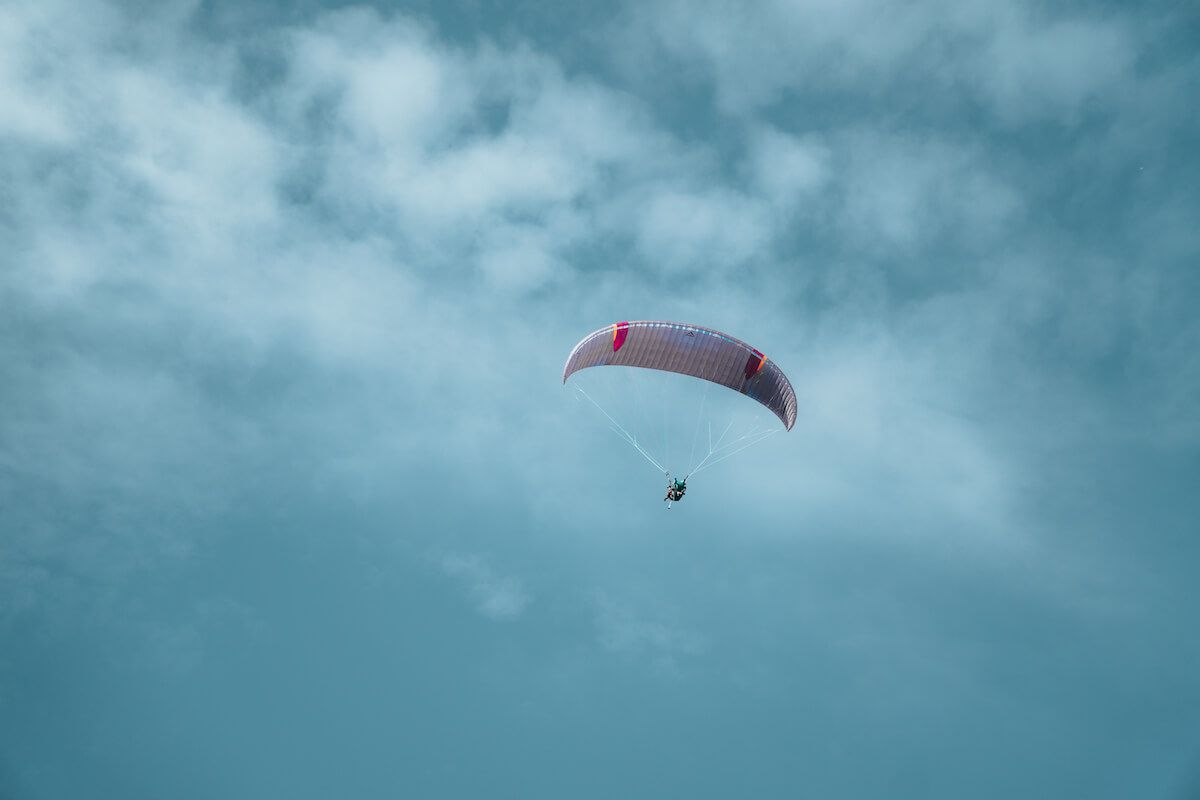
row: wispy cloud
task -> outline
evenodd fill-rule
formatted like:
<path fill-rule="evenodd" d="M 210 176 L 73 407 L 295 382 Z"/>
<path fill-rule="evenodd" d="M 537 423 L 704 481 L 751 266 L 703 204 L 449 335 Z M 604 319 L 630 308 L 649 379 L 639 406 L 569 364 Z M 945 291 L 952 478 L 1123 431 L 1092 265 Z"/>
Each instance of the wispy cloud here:
<path fill-rule="evenodd" d="M 64 479 L 86 462 L 123 466 L 108 473 L 128 497 L 151 491 L 142 476 L 172 459 L 214 477 L 187 482 L 228 498 L 224 465 L 272 442 L 337 442 L 343 463 L 369 463 L 386 444 L 424 464 L 451 443 L 464 449 L 533 447 L 505 430 L 553 407 L 543 396 L 534 408 L 513 370 L 555 370 L 562 354 L 534 343 L 565 342 L 614 315 L 688 314 L 771 344 L 771 355 L 796 372 L 808 413 L 803 422 L 845 466 L 847 486 L 877 486 L 882 464 L 917 507 L 940 507 L 951 497 L 960 513 L 990 525 L 1014 498 L 1008 477 L 1037 467 L 1011 441 L 1014 418 L 1060 421 L 1060 408 L 1075 406 L 1071 427 L 1081 439 L 1102 433 L 1108 398 L 1069 380 L 1073 365 L 1126 353 L 1166 401 L 1154 416 L 1173 432 L 1194 431 L 1188 400 L 1196 393 L 1176 274 L 1140 275 L 1065 229 L 1050 227 L 1053 189 L 1035 181 L 1022 156 L 963 130 L 912 128 L 859 116 L 831 120 L 766 114 L 769 101 L 822 85 L 808 67 L 830 62 L 835 89 L 857 97 L 876 76 L 931 57 L 928 41 L 949 41 L 943 54 L 969 82 L 989 58 L 1013 66 L 999 89 L 980 89 L 1000 119 L 1030 78 L 1018 69 L 1024 48 L 1050 59 L 1051 98 L 1021 108 L 1050 121 L 1130 79 L 1124 54 L 1138 39 L 1121 16 L 1034 26 L 1030 9 L 999 13 L 977 6 L 937 14 L 862 3 L 842 7 L 762 7 L 725 32 L 719 5 L 688 15 L 670 3 L 644 11 L 678 57 L 710 63 L 723 110 L 733 115 L 726 141 L 688 138 L 636 89 L 568 70 L 525 42 L 449 43 L 426 23 L 365 9 L 330 12 L 254 40 L 276 68 L 250 80 L 240 42 L 191 41 L 174 12 L 136 22 L 113 8 L 63 28 L 29 5 L 5 9 L 4 92 L 12 101 L 5 175 L 6 302 L 24 308 L 39 352 L 10 343 L 6 368 L 29 395 L 9 403 L 30 413 L 6 416 L 9 470 Z M 309 386 L 280 393 L 268 410 L 213 392 L 212 370 L 249 382 L 287 360 L 286 380 Z M 134 452 L 117 408 L 133 408 L 161 441 L 152 453 Z M 1018 413 L 992 419 L 959 413 L 1002 388 Z M 372 389 L 340 397 L 341 409 L 317 408 L 323 381 L 357 382 Z M 489 406 L 453 412 L 443 398 L 488 396 Z M 535 486 L 544 478 L 532 457 L 510 471 Z M 1048 331 L 1037 347 L 1057 362 L 1039 367 L 1026 356 L 1034 338 Z M 54 432 L 76 429 L 84 416 L 89 426 L 65 449 Z M 1104 72 L 1088 69 L 1101 49 L 1117 53 Z M 49 61 L 34 43 L 45 40 L 70 57 Z M 111 46 L 119 34 L 138 41 L 132 50 Z M 1177 257 L 1189 244 L 1163 237 Z M 33 464 L 30 452 L 62 455 Z M 72 408 L 63 392 L 91 402 Z"/>
<path fill-rule="evenodd" d="M 635 607 L 628 599 L 617 599 L 601 592 L 594 599 L 594 616 L 598 642 L 606 651 L 626 657 L 645 660 L 656 668 L 670 672 L 679 668 L 681 660 L 701 655 L 709 648 L 704 636 L 690 630 L 666 616 L 656 616 L 645 609 Z"/>
<path fill-rule="evenodd" d="M 1075 121 L 1084 102 L 1111 102 L 1120 96 L 1122 84 L 1132 78 L 1138 31 L 1128 18 L 1047 11 L 1029 3 L 1004 4 L 935 2 L 913 5 L 861 0 L 855 2 L 767 3 L 731 18 L 727 3 L 688 4 L 671 2 L 642 7 L 626 35 L 631 42 L 647 41 L 638 31 L 653 30 L 652 43 L 690 67 L 704 69 L 716 88 L 718 105 L 728 114 L 752 114 L 791 93 L 821 93 L 861 90 L 877 95 L 902 93 L 913 102 L 950 102 L 968 94 L 985 101 L 987 108 L 1005 123 L 1020 123 L 1046 115 L 1065 122 Z M 917 84 L 935 89 L 928 97 L 913 97 Z"/>
<path fill-rule="evenodd" d="M 487 618 L 500 622 L 514 621 L 521 616 L 533 599 L 518 578 L 497 573 L 482 557 L 476 555 L 466 556 L 452 553 L 439 559 L 442 572 L 460 583 L 480 613 Z"/>
<path fill-rule="evenodd" d="M 483 5 L 425 4 L 422 16 L 374 9 L 203 3 L 71 4 L 0 4 L 0 682 L 9 687 L 0 728 L 0 772 L 17 763 L 40 794 L 81 794 L 38 784 L 41 775 L 121 775 L 112 764 L 199 764 L 236 721 L 256 743 L 280 740 L 289 776 L 304 746 L 253 724 L 291 710 L 326 731 L 368 731 L 354 708 L 382 709 L 378 740 L 450 749 L 500 723 L 534 738 L 497 742 L 496 774 L 522 761 L 504 752 L 557 752 L 563 723 L 661 763 L 662 746 L 728 755 L 729 776 L 790 761 L 796 732 L 847 752 L 838 772 L 893 760 L 957 754 L 959 730 L 1009 724 L 997 770 L 1053 753 L 1062 796 L 1092 796 L 1062 753 L 1103 745 L 1131 758 L 1170 758 L 1196 694 L 1188 611 L 1194 606 L 1194 474 L 1200 427 L 1195 49 L 1181 11 L 975 2 L 631 3 L 602 25 L 586 26 L 571 5 L 497 18 Z M 631 317 L 678 317 L 726 329 L 759 345 L 797 384 L 801 414 L 795 430 L 706 472 L 677 513 L 662 511 L 660 480 L 570 401 L 557 379 L 570 343 L 603 323 Z M 723 697 L 758 693 L 741 724 L 673 734 L 642 723 L 649 747 L 628 747 L 631 714 L 676 716 L 683 699 Z M 799 712 L 797 674 L 825 660 L 827 696 L 855 700 L 819 719 Z M 927 714 L 930 696 L 948 706 L 917 740 L 887 734 L 887 715 Z M 126 696 L 142 703 L 144 752 L 109 732 L 126 721 Z M 1054 747 L 1018 734 L 1018 722 L 1054 718 Z M 566 674 L 557 708 L 526 675 Z M 212 741 L 178 742 L 213 707 Z M 231 772 L 217 794 L 263 794 Z M 637 681 L 657 669 L 680 693 Z M 374 775 L 395 794 L 395 758 Z M 93 771 L 68 769 L 100 742 Z M 193 677 L 199 693 L 177 707 L 170 702 Z M 76 702 L 87 682 L 109 705 Z M 340 775 L 370 773 L 370 750 Z M 505 625 L 456 626 L 465 612 Z M 430 658 L 410 658 L 415 636 Z"/>

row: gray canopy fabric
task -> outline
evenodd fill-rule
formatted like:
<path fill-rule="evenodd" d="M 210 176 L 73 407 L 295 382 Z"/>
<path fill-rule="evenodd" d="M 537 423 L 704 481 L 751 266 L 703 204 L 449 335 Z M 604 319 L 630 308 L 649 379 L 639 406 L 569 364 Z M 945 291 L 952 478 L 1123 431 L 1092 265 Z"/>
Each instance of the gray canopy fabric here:
<path fill-rule="evenodd" d="M 579 370 L 597 366 L 624 366 L 654 369 L 692 376 L 727 387 L 746 395 L 772 411 L 790 431 L 796 422 L 797 402 L 793 388 L 781 369 L 755 348 L 735 338 L 716 330 L 699 326 L 666 321 L 631 321 L 614 323 L 588 335 L 573 348 L 564 368 L 563 382 Z"/>

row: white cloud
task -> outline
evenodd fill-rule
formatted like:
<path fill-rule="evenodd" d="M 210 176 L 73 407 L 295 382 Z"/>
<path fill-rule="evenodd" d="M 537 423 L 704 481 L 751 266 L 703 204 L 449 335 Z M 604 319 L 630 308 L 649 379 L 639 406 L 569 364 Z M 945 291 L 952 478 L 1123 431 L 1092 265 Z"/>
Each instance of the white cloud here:
<path fill-rule="evenodd" d="M 36 58 L 35 43 L 44 37 L 51 21 L 41 14 L 31 13 L 13 4 L 0 9 L 0 135 L 21 137 L 32 143 L 63 145 L 71 140 L 71 127 L 67 116 L 61 108 L 45 102 L 42 66 Z"/>
<path fill-rule="evenodd" d="M 889 249 L 913 247 L 938 238 L 954 237 L 977 247 L 993 242 L 1021 208 L 1021 195 L 1003 180 L 979 150 L 945 142 L 901 136 L 848 131 L 845 142 L 844 205 L 840 210 L 840 222 L 847 242 Z"/>
<path fill-rule="evenodd" d="M 707 651 L 709 645 L 703 637 L 666 618 L 656 618 L 622 600 L 616 600 L 606 594 L 599 594 L 594 598 L 595 620 L 599 644 L 607 651 L 627 657 L 647 660 L 657 669 L 673 672 L 678 668 L 680 659 L 698 656 Z"/>
<path fill-rule="evenodd" d="M 127 170 L 125 175 L 145 187 L 153 196 L 153 212 L 169 234 L 188 228 L 191 246 L 226 254 L 253 233 L 277 222 L 276 187 L 281 151 L 270 130 L 216 87 L 184 87 L 139 70 L 122 70 L 113 75 L 111 117 L 105 122 L 114 126 L 123 143 L 115 155 Z"/>
<path fill-rule="evenodd" d="M 1025 9 L 1001 4 L 995 7 L 994 16 L 988 20 L 990 33 L 985 46 L 969 64 L 974 77 L 1001 116 L 1016 123 L 1043 117 L 1073 123 L 1081 106 L 1089 100 L 1116 96 L 1133 77 L 1134 48 L 1130 32 L 1114 22 L 1081 19 L 1047 20 Z"/>
<path fill-rule="evenodd" d="M 797 137 L 772 127 L 764 127 L 755 132 L 750 145 L 749 155 L 752 180 L 761 193 L 778 209 L 788 209 L 800 202 L 810 199 L 831 180 L 831 149 L 814 136 Z"/>
<path fill-rule="evenodd" d="M 441 558 L 440 565 L 443 573 L 459 582 L 475 604 L 477 611 L 484 616 L 498 622 L 513 621 L 522 615 L 532 599 L 518 578 L 499 574 L 478 555 L 467 556 L 451 554 Z"/>
<path fill-rule="evenodd" d="M 152 457 L 121 450 L 126 429 L 99 416 L 86 422 L 81 452 L 111 469 L 116 491 L 135 497 L 172 457 L 219 465 L 230 455 L 209 441 L 234 431 L 251 450 L 260 425 L 341 448 L 335 461 L 370 476 L 370 459 L 420 462 L 455 447 L 458 468 L 514 451 L 512 479 L 537 489 L 547 474 L 540 439 L 517 436 L 558 411 L 549 395 L 530 396 L 525 377 L 557 372 L 562 354 L 529 342 L 568 341 L 607 319 L 678 314 L 769 343 L 771 355 L 795 370 L 806 411 L 800 424 L 836 466 L 817 458 L 803 487 L 789 496 L 817 504 L 853 503 L 862 488 L 892 487 L 910 503 L 985 527 L 1007 520 L 1019 458 L 993 444 L 994 425 L 953 416 L 989 383 L 972 365 L 1019 338 L 1012 329 L 1058 315 L 1071 346 L 1099 354 L 1117 336 L 1088 312 L 1126 307 L 1133 282 L 1096 280 L 1072 313 L 1062 313 L 1065 280 L 1006 258 L 961 265 L 977 283 L 937 304 L 913 307 L 890 294 L 889 279 L 944 268 L 906 254 L 949 241 L 987 252 L 1026 211 L 1021 187 L 980 146 L 935 129 L 926 135 L 806 121 L 768 124 L 751 113 L 781 88 L 754 71 L 779 65 L 781 27 L 764 42 L 716 39 L 720 20 L 705 12 L 682 26 L 676 46 L 690 57 L 739 60 L 742 72 L 718 73 L 727 101 L 749 86 L 733 139 L 748 144 L 728 164 L 713 141 L 682 141 L 632 96 L 572 74 L 526 45 L 451 47 L 414 22 L 369 11 L 328 15 L 281 35 L 282 79 L 248 103 L 233 90 L 234 45 L 119 51 L 105 26 L 73 28 L 69 61 L 40 61 L 27 48 L 4 54 L 0 92 L 29 105 L 28 75 L 37 74 L 38 110 L 70 127 L 23 125 L 21 137 L 42 137 L 54 158 L 23 142 L 4 170 L 21 189 L 5 196 L 6 291 L 50 329 L 70 318 L 91 320 L 83 345 L 97 390 L 72 371 L 46 367 L 40 420 L 18 432 L 10 415 L 5 431 L 23 450 L 20 465 L 81 417 L 56 395 L 66 386 L 108 412 L 128 401 L 167 444 Z M 296 381 L 331 379 L 347 389 L 330 410 L 296 390 L 263 420 L 205 397 L 192 371 L 212 349 L 257 368 L 285 353 Z M 862 41 L 886 40 L 878 49 L 847 35 L 874 5 L 825 7 L 829 24 L 796 40 L 849 50 L 847 70 L 894 68 L 926 34 L 910 14 L 887 41 L 885 21 L 869 25 Z M 492 589 L 479 606 L 498 618 L 519 615 L 529 601 L 521 586 L 463 558 L 455 576 Z M 99 308 L 124 338 L 159 343 L 176 358 L 90 347 Z M 672 635 L 634 621 L 606 636 L 613 646 L 660 648 Z M 1189 365 L 1170 386 L 1172 425 L 1187 429 L 1195 372 Z M 795 232 L 815 232 L 832 254 L 793 250 L 781 264 L 782 243 Z M 1068 106 L 1090 90 L 1065 78 L 1046 96 Z M 750 265 L 777 276 L 771 285 L 740 287 L 739 270 Z M 947 22 L 966 37 L 983 10 Z M 53 469 L 76 476 L 79 456 L 66 452 Z M 7 31 L 22 30 L 23 9 L 3 12 Z M 310 183 L 293 198 L 280 188 L 299 174 Z M 1029 75 L 1002 78 L 1014 98 Z M 817 80 L 810 71 L 784 69 L 783 79 Z M 214 479 L 213 504 L 236 489 Z M 1082 32 L 1086 53 L 1109 34 Z M 737 24 L 773 26 L 775 11 Z M 455 411 L 449 397 L 488 398 Z M 1139 300 L 1141 317 L 1153 319 L 1154 300 Z M 96 91 L 81 104 L 78 80 Z M 785 58 L 819 59 L 820 48 Z M 656 283 L 663 275 L 676 280 L 673 292 Z"/>
<path fill-rule="evenodd" d="M 1119 97 L 1119 87 L 1132 79 L 1134 43 L 1131 26 L 1119 18 L 1086 19 L 1068 14 L 1052 15 L 1030 3 L 940 2 L 913 5 L 872 0 L 800 2 L 778 0 L 745 10 L 723 2 L 658 4 L 640 11 L 631 27 L 655 31 L 652 45 L 634 31 L 627 32 L 627 41 L 664 50 L 692 69 L 700 68 L 715 85 L 718 105 L 727 113 L 746 117 L 778 100 L 783 93 L 857 90 L 872 96 L 899 84 L 938 96 L 962 92 L 984 101 L 1000 120 L 1016 123 L 1045 118 L 1072 123 L 1084 102 Z"/>
<path fill-rule="evenodd" d="M 651 192 L 637 207 L 637 235 L 638 247 L 646 262 L 669 273 L 688 271 L 698 274 L 727 273 L 752 258 L 762 258 L 771 241 L 772 229 L 769 208 L 755 198 L 730 190 L 687 190 L 665 189 Z"/>
<path fill-rule="evenodd" d="M 568 266 L 559 262 L 554 253 L 549 231 L 539 226 L 521 225 L 513 225 L 495 228 L 480 250 L 480 268 L 487 283 L 501 290 L 514 291 L 525 291 L 542 285 L 556 272 L 569 270 Z"/>
<path fill-rule="evenodd" d="M 329 97 L 336 101 L 338 133 L 349 138 L 356 147 L 379 159 L 410 158 L 424 150 L 446 146 L 446 140 L 472 119 L 477 90 L 465 58 L 431 41 L 424 29 L 402 18 L 385 19 L 370 9 L 352 9 L 325 15 L 315 27 L 295 30 L 290 39 L 288 86 L 281 97 L 292 114 L 308 114 L 314 101 Z"/>

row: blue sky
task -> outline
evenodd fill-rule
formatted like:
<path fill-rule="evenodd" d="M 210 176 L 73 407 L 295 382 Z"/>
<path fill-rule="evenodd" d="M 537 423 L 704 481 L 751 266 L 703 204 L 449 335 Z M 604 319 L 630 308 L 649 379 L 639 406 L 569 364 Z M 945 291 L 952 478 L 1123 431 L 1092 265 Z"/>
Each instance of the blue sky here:
<path fill-rule="evenodd" d="M 0 797 L 989 797 L 1194 798 L 1200 790 L 1200 542 L 1200 276 L 1197 15 L 1183 3 L 783 2 L 760 3 L 500 4 L 7 3 L 0 20 Z M 800 401 L 796 429 L 712 470 L 668 516 L 660 478 L 574 402 L 558 380 L 567 351 L 581 335 L 618 319 L 681 318 L 751 340 L 789 373 Z"/>

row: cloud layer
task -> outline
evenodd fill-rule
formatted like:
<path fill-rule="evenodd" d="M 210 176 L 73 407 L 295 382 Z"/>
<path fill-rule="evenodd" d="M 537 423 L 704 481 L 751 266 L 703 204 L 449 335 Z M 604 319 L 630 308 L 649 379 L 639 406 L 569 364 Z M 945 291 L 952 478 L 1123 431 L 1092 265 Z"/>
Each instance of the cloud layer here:
<path fill-rule="evenodd" d="M 1200 654 L 1192 640 L 1200 389 L 1195 122 L 1188 92 L 1198 75 L 1184 12 L 950 3 L 662 4 L 631 4 L 600 20 L 581 9 L 246 7 L 16 4 L 0 9 L 0 720 L 0 794 L 43 798 L 99 789 L 123 796 L 304 795 L 355 793 L 588 795 L 737 794 L 753 773 L 758 794 L 1157 796 L 1189 792 L 1200 742 L 1193 718 Z M 664 521 L 659 479 L 573 402 L 557 381 L 569 345 L 596 326 L 627 318 L 683 318 L 729 330 L 762 346 L 790 375 L 801 399 L 797 429 L 713 470 Z M 528 752 L 568 766 L 529 775 Z"/>

